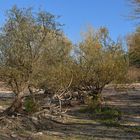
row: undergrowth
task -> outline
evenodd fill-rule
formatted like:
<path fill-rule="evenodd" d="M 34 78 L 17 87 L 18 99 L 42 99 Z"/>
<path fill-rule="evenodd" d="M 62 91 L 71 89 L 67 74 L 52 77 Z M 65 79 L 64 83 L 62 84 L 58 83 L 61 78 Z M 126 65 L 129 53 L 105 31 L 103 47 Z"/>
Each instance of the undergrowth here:
<path fill-rule="evenodd" d="M 32 99 L 34 98 L 26 98 L 24 104 L 25 111 L 30 114 L 35 112 L 38 111 L 39 107 L 39 104 Z"/>
<path fill-rule="evenodd" d="M 115 108 L 107 107 L 108 106 L 104 107 L 101 108 L 99 107 L 92 109 L 94 108 L 86 107 L 79 110 L 80 113 L 87 113 L 90 118 L 102 123 L 106 125 L 113 126 L 118 126 L 120 125 L 119 122 L 121 120 L 122 112 L 119 110 Z"/>

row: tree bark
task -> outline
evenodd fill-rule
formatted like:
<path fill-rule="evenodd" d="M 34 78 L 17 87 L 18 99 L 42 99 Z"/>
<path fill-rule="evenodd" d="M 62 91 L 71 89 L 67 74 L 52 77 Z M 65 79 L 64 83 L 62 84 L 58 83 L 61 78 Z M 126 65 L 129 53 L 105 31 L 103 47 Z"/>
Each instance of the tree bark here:
<path fill-rule="evenodd" d="M 9 116 L 16 115 L 17 113 L 21 113 L 23 111 L 22 108 L 23 105 L 22 100 L 24 96 L 23 97 L 23 93 L 19 93 L 15 98 L 13 102 L 10 107 L 9 107 L 2 113 Z"/>
<path fill-rule="evenodd" d="M 28 89 L 30 93 L 31 99 L 32 97 L 34 104 L 36 101 L 35 100 L 35 96 L 33 91 L 30 85 L 29 84 Z"/>

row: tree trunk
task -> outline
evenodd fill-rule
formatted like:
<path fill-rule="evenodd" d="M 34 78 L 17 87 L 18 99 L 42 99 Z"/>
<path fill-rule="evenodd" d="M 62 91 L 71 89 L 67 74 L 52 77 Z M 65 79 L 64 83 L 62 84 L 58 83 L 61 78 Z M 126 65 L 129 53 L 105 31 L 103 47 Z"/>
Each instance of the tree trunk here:
<path fill-rule="evenodd" d="M 16 113 L 21 113 L 22 111 L 22 107 L 23 105 L 22 100 L 24 96 L 23 97 L 23 93 L 19 93 L 15 98 L 15 99 L 11 105 L 11 106 L 6 109 L 3 113 L 4 114 L 9 116 L 14 115 L 18 114 Z"/>
<path fill-rule="evenodd" d="M 28 89 L 30 93 L 31 99 L 32 97 L 34 104 L 36 101 L 35 100 L 35 96 L 33 91 L 31 87 L 32 86 L 28 86 Z"/>

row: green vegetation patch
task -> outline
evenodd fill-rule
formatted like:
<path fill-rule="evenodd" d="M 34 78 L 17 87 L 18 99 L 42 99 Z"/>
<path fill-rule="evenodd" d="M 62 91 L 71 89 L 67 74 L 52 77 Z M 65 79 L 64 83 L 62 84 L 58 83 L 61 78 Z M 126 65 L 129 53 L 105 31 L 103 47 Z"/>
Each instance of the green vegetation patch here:
<path fill-rule="evenodd" d="M 25 111 L 30 114 L 30 113 L 34 113 L 34 112 L 38 111 L 39 107 L 39 104 L 32 99 L 34 98 L 26 98 L 24 103 Z"/>
<path fill-rule="evenodd" d="M 87 113 L 87 114 L 90 118 L 102 123 L 105 123 L 103 124 L 111 126 L 113 125 L 118 126 L 120 125 L 119 122 L 121 120 L 122 112 L 119 110 L 115 108 L 108 107 L 104 107 L 100 108 L 98 107 L 94 109 L 87 107 L 83 108 L 78 111 L 81 113 Z"/>

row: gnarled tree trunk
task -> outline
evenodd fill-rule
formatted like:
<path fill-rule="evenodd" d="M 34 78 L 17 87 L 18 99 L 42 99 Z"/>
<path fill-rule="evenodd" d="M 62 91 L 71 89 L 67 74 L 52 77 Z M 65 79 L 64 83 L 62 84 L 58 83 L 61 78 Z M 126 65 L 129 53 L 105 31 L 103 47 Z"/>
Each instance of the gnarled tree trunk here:
<path fill-rule="evenodd" d="M 11 116 L 12 115 L 16 115 L 18 113 L 22 112 L 22 107 L 23 105 L 22 100 L 24 96 L 23 97 L 23 92 L 19 92 L 21 93 L 17 94 L 13 102 L 10 107 L 7 108 L 3 113 L 4 115 L 8 115 Z"/>

